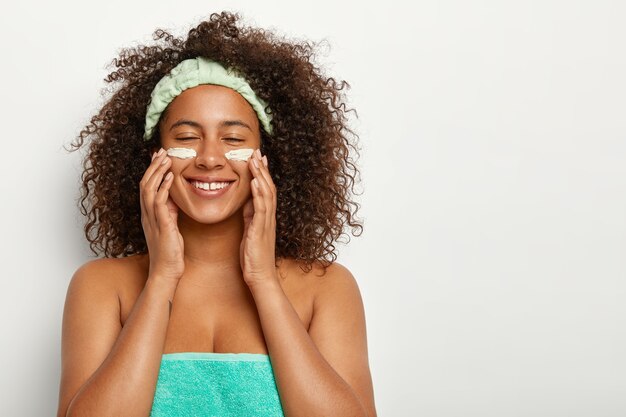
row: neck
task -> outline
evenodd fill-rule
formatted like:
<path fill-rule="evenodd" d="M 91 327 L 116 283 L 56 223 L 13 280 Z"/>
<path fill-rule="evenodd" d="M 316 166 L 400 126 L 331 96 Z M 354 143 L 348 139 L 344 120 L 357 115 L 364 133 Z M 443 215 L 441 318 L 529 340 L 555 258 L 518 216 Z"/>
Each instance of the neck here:
<path fill-rule="evenodd" d="M 185 273 L 181 279 L 181 283 L 183 282 L 205 286 L 224 286 L 234 284 L 244 284 L 240 263 L 240 247 L 243 235 L 244 227 L 242 212 L 240 211 L 218 223 L 208 224 L 199 223 L 186 215 L 179 211 L 178 227 L 184 241 L 184 251 Z"/>

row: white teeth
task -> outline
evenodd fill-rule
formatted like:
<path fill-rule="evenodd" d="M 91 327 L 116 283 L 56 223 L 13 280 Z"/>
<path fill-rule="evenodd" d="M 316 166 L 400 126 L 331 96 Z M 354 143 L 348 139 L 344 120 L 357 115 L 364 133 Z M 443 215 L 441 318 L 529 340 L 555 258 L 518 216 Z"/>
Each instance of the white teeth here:
<path fill-rule="evenodd" d="M 193 185 L 197 188 L 200 188 L 206 190 L 215 190 L 224 188 L 229 185 L 229 182 L 205 183 L 200 182 L 196 181 L 193 181 Z"/>

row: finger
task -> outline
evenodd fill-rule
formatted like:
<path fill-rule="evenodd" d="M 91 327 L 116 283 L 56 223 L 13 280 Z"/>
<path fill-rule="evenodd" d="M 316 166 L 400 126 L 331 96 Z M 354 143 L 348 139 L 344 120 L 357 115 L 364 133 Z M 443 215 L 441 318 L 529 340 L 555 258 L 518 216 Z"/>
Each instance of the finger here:
<path fill-rule="evenodd" d="M 171 159 L 167 157 L 163 157 L 159 165 L 148 180 L 145 189 L 150 197 L 154 198 L 156 194 L 171 163 Z"/>
<path fill-rule="evenodd" d="M 263 156 L 261 160 L 257 159 L 259 167 L 259 171 L 265 181 L 267 185 L 266 187 L 262 187 L 262 190 L 267 191 L 270 198 L 270 200 L 276 201 L 276 188 L 268 168 L 265 164 L 267 157 Z"/>
<path fill-rule="evenodd" d="M 164 152 L 162 155 L 156 157 L 151 163 L 146 172 L 145 177 L 145 187 L 146 191 L 152 191 L 156 193 L 165 173 L 167 169 L 167 164 L 171 161 Z"/>
<path fill-rule="evenodd" d="M 256 161 L 257 163 L 256 165 L 253 163 L 254 168 L 252 173 L 257 181 L 259 190 L 264 202 L 268 218 L 266 220 L 266 226 L 271 226 L 271 217 L 275 211 L 275 197 L 270 185 L 267 181 L 267 176 L 269 176 L 269 173 L 264 173 L 262 167 L 264 167 L 263 163 L 257 159 Z"/>
<path fill-rule="evenodd" d="M 172 219 L 175 225 L 176 224 L 177 224 L 179 208 L 173 200 L 171 196 L 172 195 L 169 195 L 166 202 L 167 207 Z M 174 181 L 173 177 L 171 183 L 168 187 L 168 194 L 170 193 L 169 189 L 170 190 L 172 185 Z"/>
<path fill-rule="evenodd" d="M 147 181 L 152 175 L 159 167 L 160 163 L 167 154 L 168 153 L 164 150 L 166 149 L 161 148 L 160 152 L 162 152 L 159 156 L 157 152 L 157 154 L 151 161 L 150 165 L 148 167 L 145 172 L 144 177 L 145 177 Z"/>
<path fill-rule="evenodd" d="M 251 223 L 256 224 L 255 228 L 259 228 L 259 230 L 264 230 L 267 226 L 267 220 L 266 203 L 264 199 L 258 184 L 258 178 L 254 178 L 251 183 L 253 198 L 254 216 Z"/>
<path fill-rule="evenodd" d="M 152 162 L 151 163 L 146 170 L 139 183 L 139 187 L 140 203 L 142 218 L 146 218 L 147 220 L 147 213 L 145 207 L 144 200 L 143 195 L 144 197 L 144 192 L 143 190 L 147 181 L 149 177 L 149 171 L 152 165 Z M 155 151 L 152 156 L 151 161 L 154 161 L 154 160 L 157 156 Z"/>
<path fill-rule="evenodd" d="M 142 225 L 145 226 L 150 223 L 149 222 L 148 215 L 145 207 L 144 200 L 143 183 L 140 183 L 139 190 L 139 198 L 140 202 L 141 214 Z M 143 223 L 146 222 L 148 223 Z"/>
<path fill-rule="evenodd" d="M 255 178 L 256 177 L 261 177 L 262 182 L 265 182 L 265 178 L 263 174 L 262 167 L 264 166 L 261 160 L 260 160 L 254 155 L 252 156 L 250 167 L 251 171 Z M 265 187 L 261 187 L 261 190 L 265 190 Z M 263 185 L 261 182 L 258 184 Z"/>
<path fill-rule="evenodd" d="M 265 179 L 273 195 L 274 193 L 275 195 L 275 185 L 273 181 L 267 165 L 265 165 L 267 162 L 267 158 L 265 154 L 259 162 L 260 170 L 260 171 Z"/>
<path fill-rule="evenodd" d="M 155 161 L 160 160 L 160 164 L 153 173 L 144 187 L 144 202 L 146 209 L 147 215 L 150 220 L 153 227 L 160 229 L 160 228 L 155 209 L 155 199 L 160 185 L 161 185 L 164 175 L 170 164 L 169 158 L 160 157 L 162 158 L 156 158 Z"/>
<path fill-rule="evenodd" d="M 253 218 L 254 214 L 254 207 L 253 203 L 254 197 L 252 197 L 248 199 L 244 205 L 243 211 L 243 215 L 244 221 L 246 225 L 246 227 Z"/>
<path fill-rule="evenodd" d="M 169 190 L 173 181 L 173 173 L 169 172 L 165 177 L 155 197 L 154 205 L 155 213 L 160 230 L 169 225 L 171 217 L 166 203 L 169 196 Z"/>
<path fill-rule="evenodd" d="M 154 188 L 154 173 L 161 167 L 160 163 L 162 162 L 166 152 L 164 150 L 161 155 L 155 155 L 140 182 L 140 202 L 142 209 L 142 216 L 143 214 L 153 227 L 156 223 L 156 219 L 152 210 L 154 194 L 156 190 Z"/>

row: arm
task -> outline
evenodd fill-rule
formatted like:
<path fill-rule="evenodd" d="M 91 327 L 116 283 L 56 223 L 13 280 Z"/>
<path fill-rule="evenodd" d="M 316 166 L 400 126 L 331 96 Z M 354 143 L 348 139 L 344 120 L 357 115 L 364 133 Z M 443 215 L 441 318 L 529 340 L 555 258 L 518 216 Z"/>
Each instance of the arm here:
<path fill-rule="evenodd" d="M 376 417 L 372 384 L 368 362 L 364 309 L 356 281 L 346 268 L 335 262 L 329 267 L 315 298 L 313 318 L 308 333 L 277 281 L 267 280 L 268 284 L 251 287 L 261 321 L 284 411 L 287 417 L 316 416 Z"/>
<path fill-rule="evenodd" d="M 137 417 L 149 415 L 153 401 L 169 318 L 170 303 L 176 288 L 168 284 L 149 278 L 123 328 L 120 323 L 120 311 L 118 295 L 110 282 L 112 275 L 121 273 L 106 260 L 95 260 L 87 263 L 76 271 L 68 287 L 64 311 L 62 337 L 62 369 L 57 417 L 70 416 L 121 416 Z"/>
<path fill-rule="evenodd" d="M 147 247 L 152 248 L 148 278 L 123 327 L 120 320 L 120 298 L 110 281 L 128 272 L 120 266 L 120 260 L 101 259 L 88 263 L 75 272 L 68 289 L 63 320 L 62 349 L 62 371 L 59 400 L 58 416 L 113 416 L 144 417 L 150 414 L 156 388 L 169 319 L 171 304 L 178 282 L 184 270 L 183 239 L 177 227 L 178 208 L 169 197 L 172 175 L 163 177 L 171 162 L 162 148 L 152 155 L 152 160 L 139 184 L 141 212 L 141 224 L 145 234 Z"/>
<path fill-rule="evenodd" d="M 328 267 L 315 293 L 313 313 L 308 333 L 282 289 L 275 267 L 276 217 L 277 191 L 268 169 L 267 159 L 257 149 L 255 158 L 251 158 L 248 165 L 255 178 L 252 182 L 252 201 L 243 209 L 244 231 L 241 248 L 243 274 L 256 304 L 283 408 L 286 417 L 340 416 L 345 417 L 376 417 L 371 378 L 368 365 L 364 310 L 358 287 L 354 278 L 346 268 L 336 262 Z"/>

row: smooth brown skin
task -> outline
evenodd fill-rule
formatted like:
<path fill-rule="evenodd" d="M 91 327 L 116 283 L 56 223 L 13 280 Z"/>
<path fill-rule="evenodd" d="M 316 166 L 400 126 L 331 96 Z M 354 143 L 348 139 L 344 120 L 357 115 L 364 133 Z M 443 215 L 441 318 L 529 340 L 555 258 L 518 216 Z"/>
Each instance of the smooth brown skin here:
<path fill-rule="evenodd" d="M 256 302 L 242 276 L 239 253 L 243 230 L 242 207 L 251 196 L 250 183 L 253 176 L 247 163 L 228 161 L 223 154 L 232 148 L 260 148 L 259 124 L 251 105 L 237 93 L 222 86 L 204 85 L 183 91 L 170 105 L 167 118 L 161 122 L 163 147 L 193 147 L 198 153 L 197 158 L 184 160 L 161 155 L 152 162 L 154 183 L 159 183 L 169 169 L 175 176 L 166 188 L 179 209 L 169 211 L 182 236 L 163 226 L 167 211 L 162 193 L 141 212 L 152 217 L 154 224 L 144 224 L 152 259 L 147 255 L 92 260 L 77 270 L 69 284 L 63 318 L 62 351 L 62 371 L 57 416 L 109 415 L 150 416 L 162 353 L 201 352 L 269 353 Z M 280 259 L 277 268 L 280 286 L 318 350 L 332 368 L 351 388 L 370 417 L 376 416 L 372 383 L 369 369 L 364 309 L 356 281 L 347 269 L 335 261 L 320 278 L 322 268 L 317 265 L 307 274 L 292 259 Z M 218 200 L 204 201 L 191 194 L 183 175 L 215 175 L 237 179 L 229 193 Z M 318 382 L 315 375 L 298 375 L 299 369 L 291 366 L 290 375 L 275 375 L 279 378 Z M 183 117 L 200 122 L 202 128 L 181 125 L 170 132 L 169 126 Z M 219 121 L 235 119 L 248 123 L 252 130 L 240 126 L 218 127 Z M 295 408 L 278 388 L 286 417 L 294 417 L 288 411 Z M 178 249 L 184 252 L 183 273 L 179 274 L 181 261 L 174 256 Z M 310 397 L 324 392 L 311 386 Z M 236 142 L 226 138 L 240 138 L 245 142 Z M 186 141 L 176 140 L 185 137 L 195 137 Z M 160 166 L 166 158 L 172 161 Z"/>

